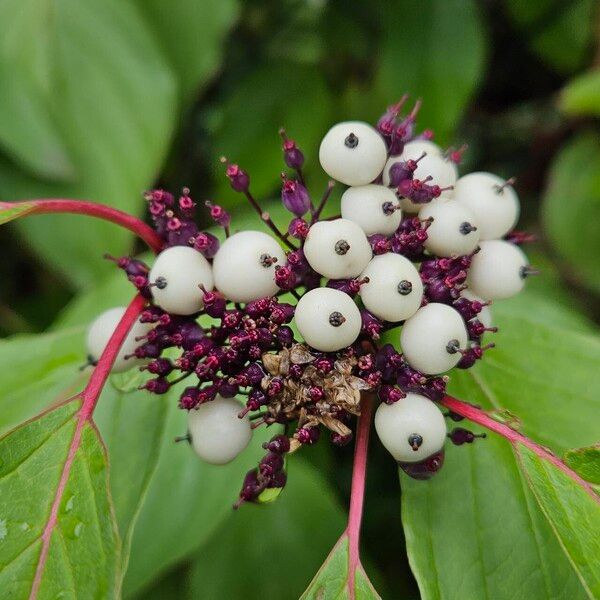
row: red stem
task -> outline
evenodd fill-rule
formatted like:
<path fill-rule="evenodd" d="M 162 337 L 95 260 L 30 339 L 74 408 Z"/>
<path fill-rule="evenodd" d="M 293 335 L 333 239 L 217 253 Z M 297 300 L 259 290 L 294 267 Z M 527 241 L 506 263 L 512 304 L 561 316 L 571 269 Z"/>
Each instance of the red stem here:
<path fill-rule="evenodd" d="M 116 357 L 129 331 L 144 308 L 146 300 L 138 294 L 129 305 L 126 311 L 109 340 L 87 385 L 81 395 L 82 405 L 78 412 L 76 425 L 53 501 L 49 515 L 41 537 L 42 545 L 30 594 L 29 600 L 35 600 L 38 594 L 47 560 L 52 536 L 58 521 L 58 514 L 63 495 L 69 479 L 72 466 L 81 443 L 81 438 L 84 426 L 91 418 Z"/>
<path fill-rule="evenodd" d="M 600 498 L 595 492 L 589 483 L 584 480 L 575 472 L 550 451 L 534 442 L 519 432 L 502 423 L 495 420 L 488 414 L 484 411 L 472 405 L 459 400 L 450 396 L 445 396 L 440 402 L 453 412 L 462 416 L 500 435 L 509 441 L 513 446 L 519 443 L 525 446 L 541 458 L 551 463 L 585 489 L 596 502 L 600 503 Z"/>
<path fill-rule="evenodd" d="M 20 216 L 50 213 L 67 213 L 87 215 L 106 220 L 119 225 L 133 232 L 139 237 L 155 252 L 162 250 L 163 242 L 154 230 L 148 225 L 139 219 L 119 210 L 105 205 L 87 201 L 64 199 L 35 199 L 22 202 L 0 202 L 0 209 L 8 209 L 20 204 L 31 205 L 31 209 Z"/>
<path fill-rule="evenodd" d="M 355 446 L 353 467 L 351 489 L 350 506 L 348 518 L 348 523 L 345 533 L 348 538 L 349 559 L 348 566 L 348 590 L 350 599 L 353 600 L 355 596 L 355 572 L 361 566 L 359 548 L 365 489 L 368 447 L 373 406 L 373 396 L 369 394 L 363 394 L 361 410 L 361 415 L 358 421 L 357 434 Z"/>

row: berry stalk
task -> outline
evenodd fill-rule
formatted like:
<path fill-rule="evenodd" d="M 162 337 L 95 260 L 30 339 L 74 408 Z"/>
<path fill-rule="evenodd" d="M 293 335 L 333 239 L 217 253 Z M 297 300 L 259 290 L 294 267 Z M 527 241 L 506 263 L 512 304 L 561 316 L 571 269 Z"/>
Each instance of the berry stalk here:
<path fill-rule="evenodd" d="M 0 209 L 8 209 L 18 204 L 26 204 L 32 208 L 21 214 L 21 216 L 29 216 L 38 214 L 61 213 L 81 214 L 98 218 L 117 224 L 131 231 L 141 239 L 155 252 L 159 252 L 164 245 L 159 235 L 148 225 L 139 219 L 122 211 L 109 206 L 88 201 L 65 199 L 45 199 L 41 200 L 29 200 L 22 202 L 0 202 Z"/>
<path fill-rule="evenodd" d="M 350 597 L 354 598 L 355 580 L 356 571 L 361 565 L 359 544 L 363 510 L 367 463 L 368 448 L 374 396 L 364 392 L 361 404 L 361 415 L 358 420 L 352 477 L 349 515 L 346 531 L 349 547 L 348 584 Z"/>
<path fill-rule="evenodd" d="M 584 489 L 596 502 L 600 503 L 600 498 L 589 484 L 550 451 L 534 442 L 519 432 L 506 425 L 495 420 L 488 414 L 484 411 L 472 405 L 449 396 L 444 396 L 440 402 L 451 411 L 500 435 L 509 441 L 513 446 L 519 443 L 525 446 L 541 458 L 551 463 Z"/>

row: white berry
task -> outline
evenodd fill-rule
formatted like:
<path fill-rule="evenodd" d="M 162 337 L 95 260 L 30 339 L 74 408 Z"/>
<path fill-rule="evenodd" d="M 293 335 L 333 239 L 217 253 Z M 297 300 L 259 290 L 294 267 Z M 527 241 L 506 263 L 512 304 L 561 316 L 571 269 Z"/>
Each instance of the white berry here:
<path fill-rule="evenodd" d="M 524 281 L 528 273 L 528 259 L 518 246 L 502 240 L 488 240 L 480 243 L 480 251 L 474 255 L 471 265 L 468 271 L 467 284 L 470 290 L 475 294 L 487 300 L 502 299 L 513 296 L 520 292 L 524 285 Z"/>
<path fill-rule="evenodd" d="M 400 208 L 400 203 L 393 190 L 385 186 L 373 184 L 362 186 L 350 187 L 343 194 L 341 200 L 341 214 L 343 218 L 353 221 L 361 227 L 367 236 L 377 233 L 387 235 L 394 233 L 400 224 L 402 216 Z"/>
<path fill-rule="evenodd" d="M 414 174 L 415 179 L 424 180 L 429 176 L 433 177 L 429 184 L 437 185 L 443 188 L 455 185 L 458 177 L 458 173 L 455 163 L 445 158 L 442 149 L 433 142 L 426 140 L 415 140 L 405 144 L 402 154 L 390 157 L 385 166 L 383 174 L 383 184 L 388 186 L 390 182 L 389 171 L 390 167 L 396 162 L 420 159 Z M 410 199 L 404 197 L 401 201 L 401 208 L 406 212 L 417 213 L 422 208 L 422 204 L 413 203 Z M 453 190 L 444 190 L 440 196 L 447 198 L 452 197 Z M 425 151 L 426 155 L 420 158 Z"/>
<path fill-rule="evenodd" d="M 380 404 L 376 412 L 374 421 L 378 437 L 384 446 L 398 462 L 419 462 L 440 451 L 444 445 L 447 432 L 444 416 L 434 402 L 423 396 L 408 392 L 407 396 L 390 405 L 384 403 Z"/>
<path fill-rule="evenodd" d="M 373 258 L 362 273 L 361 278 L 366 277 L 370 280 L 360 286 L 360 295 L 364 305 L 371 313 L 381 319 L 392 322 L 398 322 L 409 318 L 419 309 L 423 295 L 423 285 L 419 274 L 412 262 L 403 256 L 393 253 L 387 253 Z"/>
<path fill-rule="evenodd" d="M 419 219 L 434 218 L 427 230 L 428 237 L 425 243 L 426 249 L 433 254 L 442 257 L 447 257 L 456 255 L 460 256 L 469 254 L 477 247 L 479 240 L 479 231 L 475 217 L 467 207 L 453 200 L 440 200 L 426 204 L 419 212 Z"/>
<path fill-rule="evenodd" d="M 464 321 L 459 313 L 448 305 L 437 303 L 430 303 L 419 310 L 409 319 L 403 325 L 400 338 L 401 347 L 405 357 L 410 366 L 428 375 L 443 373 L 453 367 L 462 359 L 458 349 L 466 349 L 468 336 Z"/>
<path fill-rule="evenodd" d="M 312 268 L 318 273 L 330 279 L 344 279 L 356 277 L 361 273 L 371 259 L 372 255 L 371 247 L 363 230 L 355 223 L 347 219 L 337 219 L 330 221 L 320 221 L 311 226 L 305 241 L 304 250 L 305 257 Z"/>
<path fill-rule="evenodd" d="M 492 312 L 490 307 L 491 306 L 487 305 L 482 307 L 476 318 L 487 328 L 493 327 L 493 321 Z M 473 301 L 477 301 L 483 304 L 487 301 L 468 290 L 470 289 L 466 289 L 461 292 L 461 295 L 469 300 Z"/>
<path fill-rule="evenodd" d="M 203 285 L 206 290 L 213 290 L 213 274 L 210 264 L 204 256 L 193 248 L 182 246 L 174 246 L 163 251 L 158 255 L 150 272 L 149 277 L 153 299 L 155 303 L 168 313 L 180 315 L 188 315 L 201 311 L 203 304 L 203 295 L 199 286 Z"/>
<path fill-rule="evenodd" d="M 99 315 L 88 328 L 86 343 L 88 355 L 91 362 L 95 364 L 99 359 L 115 329 L 126 311 L 126 307 L 117 307 L 108 310 Z M 123 372 L 143 362 L 133 357 L 125 360 L 125 356 L 132 354 L 143 342 L 136 341 L 136 337 L 141 337 L 147 334 L 152 328 L 152 324 L 142 323 L 138 320 L 134 324 L 127 335 L 112 366 L 112 372 Z"/>
<path fill-rule="evenodd" d="M 277 241 L 266 233 L 255 231 L 244 231 L 235 234 L 224 241 L 214 258 L 213 267 L 216 288 L 223 293 L 226 298 L 234 302 L 249 302 L 264 297 L 272 296 L 277 293 L 278 288 L 274 278 L 276 265 L 285 265 L 286 261 L 285 253 Z"/>
<path fill-rule="evenodd" d="M 358 308 L 350 296 L 339 290 L 328 288 L 316 288 L 303 295 L 296 306 L 294 320 L 299 332 L 309 346 L 323 352 L 333 352 L 351 345 L 357 338 L 361 329 L 361 316 Z"/>
<path fill-rule="evenodd" d="M 209 464 L 222 465 L 230 462 L 245 449 L 250 441 L 252 433 L 250 422 L 247 415 L 240 419 L 237 414 L 242 410 L 243 406 L 239 401 L 233 398 L 225 398 L 217 395 L 215 399 L 200 405 L 197 409 L 190 410 L 188 414 L 188 432 L 192 446 L 200 458 Z"/>
<path fill-rule="evenodd" d="M 349 121 L 336 124 L 328 132 L 322 140 L 319 151 L 319 158 L 322 168 L 330 177 L 347 185 L 356 186 L 368 184 L 378 177 L 384 167 L 387 157 L 387 149 L 384 139 L 373 127 L 366 123 L 355 121 Z"/>
<path fill-rule="evenodd" d="M 501 238 L 512 229 L 518 220 L 520 209 L 518 196 L 511 185 L 507 185 L 505 181 L 499 177 L 490 173 L 482 172 L 475 172 L 462 177 L 455 183 L 454 198 L 468 207 L 474 215 L 478 225 L 481 240 L 489 240 Z"/>

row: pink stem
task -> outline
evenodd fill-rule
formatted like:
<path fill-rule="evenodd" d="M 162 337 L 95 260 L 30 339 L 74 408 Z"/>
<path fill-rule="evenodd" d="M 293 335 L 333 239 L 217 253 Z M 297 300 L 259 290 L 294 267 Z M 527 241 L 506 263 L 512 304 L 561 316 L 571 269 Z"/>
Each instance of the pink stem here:
<path fill-rule="evenodd" d="M 87 215 L 103 219 L 119 225 L 133 232 L 139 237 L 155 252 L 162 250 L 163 242 L 154 230 L 148 225 L 139 219 L 119 210 L 105 205 L 87 201 L 64 199 L 35 199 L 22 202 L 0 202 L 0 209 L 8 209 L 20 204 L 31 205 L 31 209 L 21 216 L 49 213 L 67 213 Z"/>
<path fill-rule="evenodd" d="M 72 466 L 81 443 L 82 432 L 85 425 L 91 418 L 98 401 L 100 395 L 116 357 L 129 331 L 144 308 L 146 300 L 138 294 L 129 305 L 126 311 L 109 340 L 87 385 L 81 395 L 82 403 L 81 407 L 77 414 L 77 422 L 53 501 L 48 519 L 41 537 L 42 545 L 30 594 L 29 600 L 37 598 L 49 552 L 52 535 L 58 521 L 58 514 L 63 495 L 69 479 Z"/>
<path fill-rule="evenodd" d="M 348 568 L 348 592 L 351 600 L 355 599 L 355 572 L 361 566 L 359 548 L 365 488 L 368 448 L 371 421 L 373 406 L 373 396 L 369 394 L 363 394 L 361 413 L 358 424 L 353 467 L 351 489 L 350 506 L 348 518 L 348 524 L 345 532 L 348 538 L 349 557 Z"/>
<path fill-rule="evenodd" d="M 453 412 L 481 425 L 505 438 L 514 446 L 519 443 L 525 446 L 541 458 L 551 463 L 557 468 L 585 489 L 585 490 L 596 502 L 600 503 L 600 498 L 595 492 L 589 483 L 584 480 L 575 472 L 550 451 L 534 442 L 519 432 L 502 423 L 495 420 L 484 411 L 472 405 L 459 400 L 450 396 L 445 396 L 440 402 Z"/>

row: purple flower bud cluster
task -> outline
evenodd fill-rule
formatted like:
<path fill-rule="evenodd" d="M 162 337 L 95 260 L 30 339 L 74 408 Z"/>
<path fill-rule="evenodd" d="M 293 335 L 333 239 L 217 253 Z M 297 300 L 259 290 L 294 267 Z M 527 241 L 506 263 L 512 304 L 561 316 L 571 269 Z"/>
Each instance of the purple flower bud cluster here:
<path fill-rule="evenodd" d="M 149 211 L 157 232 L 164 240 L 165 247 L 178 246 L 192 246 L 207 258 L 213 258 L 219 248 L 219 239 L 213 234 L 206 231 L 201 231 L 196 223 L 196 203 L 191 199 L 189 188 L 184 188 L 181 195 L 176 202 L 173 195 L 168 192 L 159 189 L 148 192 L 145 196 L 149 206 Z M 210 203 L 206 203 L 210 209 L 211 217 L 221 225 L 227 227 L 229 222 L 229 215 L 221 208 Z"/>
<path fill-rule="evenodd" d="M 261 496 L 265 490 L 272 489 L 281 489 L 286 486 L 287 476 L 285 470 L 285 455 L 290 449 L 290 443 L 288 438 L 283 435 L 278 435 L 262 445 L 268 452 L 259 463 L 258 467 L 251 470 L 246 474 L 239 496 L 234 508 L 239 508 L 244 502 L 261 502 Z"/>
<path fill-rule="evenodd" d="M 277 435 L 264 445 L 268 452 L 257 467 L 246 474 L 238 503 L 260 501 L 265 490 L 284 487 L 286 480 L 284 457 L 301 447 L 317 443 L 323 430 L 328 431 L 332 443 L 342 447 L 353 439 L 352 427 L 360 411 L 360 393 L 369 390 L 388 406 L 402 401 L 411 391 L 438 402 L 445 394 L 448 376 L 424 374 L 410 365 L 406 358 L 389 343 L 381 344 L 387 331 L 404 324 L 386 322 L 365 308 L 361 299 L 361 286 L 369 283 L 369 278 L 325 279 L 310 266 L 303 249 L 312 224 L 321 220 L 321 213 L 333 186 L 329 184 L 320 202 L 313 204 L 302 170 L 305 158 L 297 144 L 281 129 L 283 160 L 292 173 L 282 173 L 281 202 L 290 215 L 286 227 L 279 229 L 250 193 L 250 176 L 240 166 L 221 158 L 232 189 L 244 195 L 286 251 L 286 260 L 271 266 L 278 294 L 243 303 L 234 303 L 216 290 L 198 289 L 204 302 L 202 311 L 191 316 L 172 315 L 153 305 L 147 265 L 131 257 L 113 259 L 149 303 L 140 320 L 155 327 L 143 337 L 133 355 L 146 363 L 140 368 L 152 376 L 142 387 L 155 394 L 165 394 L 175 385 L 187 380 L 179 396 L 179 407 L 189 411 L 219 396 L 245 398 L 239 417 L 249 416 L 253 429 L 262 426 L 285 425 L 289 435 Z M 475 252 L 463 256 L 437 257 L 425 249 L 432 220 L 406 214 L 393 234 L 372 234 L 367 239 L 375 256 L 396 252 L 417 264 L 424 288 L 422 304 L 441 303 L 453 307 L 464 320 L 468 334 L 468 347 L 452 350 L 461 354 L 458 368 L 471 368 L 493 344 L 482 344 L 483 335 L 497 330 L 483 324 L 480 313 L 488 303 L 462 296 Z M 324 286 L 343 292 L 356 300 L 360 314 L 360 333 L 354 343 L 336 352 L 320 352 L 297 339 L 292 326 L 297 302 L 307 291 Z M 415 132 L 419 101 L 407 115 L 400 114 L 408 97 L 404 97 L 381 116 L 376 127 L 386 143 L 389 156 L 399 156 L 388 171 L 391 186 L 399 199 L 407 198 L 416 204 L 426 204 L 446 191 L 428 176 L 414 177 L 424 156 L 405 160 L 400 155 L 408 141 L 432 139 L 432 131 Z M 221 246 L 218 236 L 197 226 L 196 204 L 186 188 L 178 199 L 164 190 L 154 190 L 145 195 L 154 225 L 166 248 L 178 245 L 193 247 L 211 262 Z M 417 479 L 428 479 L 443 466 L 443 450 L 418 463 L 399 463 L 406 473 Z M 205 205 L 218 233 L 228 237 L 232 216 L 218 204 L 206 200 Z M 478 435 L 457 427 L 448 436 L 457 445 L 473 442 Z M 531 240 L 525 232 L 511 232 L 504 237 L 517 245 Z M 466 147 L 448 151 L 446 159 L 458 164 Z"/>

